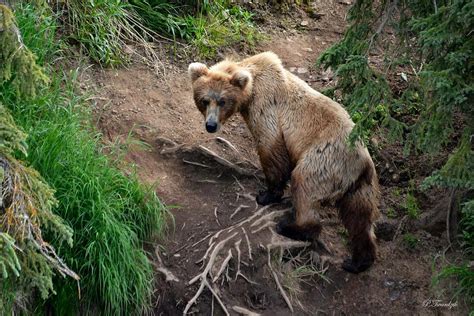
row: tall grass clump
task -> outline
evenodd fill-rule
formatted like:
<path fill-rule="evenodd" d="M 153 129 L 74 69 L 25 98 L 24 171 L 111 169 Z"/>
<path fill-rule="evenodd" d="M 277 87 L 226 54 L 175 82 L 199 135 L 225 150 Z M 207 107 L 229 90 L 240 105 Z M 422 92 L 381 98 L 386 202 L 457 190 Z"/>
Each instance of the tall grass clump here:
<path fill-rule="evenodd" d="M 249 45 L 253 45 L 259 37 L 259 35 L 252 21 L 252 14 L 241 7 L 228 0 L 202 1 L 182 1 L 172 4 L 162 0 L 131 0 L 132 5 L 142 19 L 146 26 L 150 28 L 156 32 L 177 38 L 183 39 L 194 46 L 197 50 L 198 54 L 205 58 L 211 58 L 215 56 L 219 49 L 225 46 L 231 45 L 243 42 Z"/>
<path fill-rule="evenodd" d="M 96 0 L 92 1 L 78 0 L 71 0 L 67 1 L 53 0 L 54 6 L 60 9 L 63 35 L 67 38 L 69 43 L 78 44 L 82 49 L 84 53 L 90 57 L 96 62 L 108 66 L 114 66 L 123 64 L 127 62 L 129 57 L 124 49 L 127 43 L 133 43 L 142 45 L 149 54 L 151 49 L 147 41 L 150 36 L 149 32 L 144 27 L 140 19 L 131 8 L 128 1 L 114 0 Z"/>
<path fill-rule="evenodd" d="M 29 4 L 20 4 L 15 8 L 19 29 L 25 44 L 38 57 L 37 61 L 49 78 L 48 82 L 38 86 L 34 97 L 25 99 L 9 81 L 0 87 L 0 102 L 6 105 L 18 125 L 28 136 L 27 141 L 29 148 L 26 163 L 37 170 L 54 190 L 57 203 L 53 209 L 73 231 L 73 246 L 69 247 L 64 240 L 52 234 L 51 241 L 67 265 L 81 277 L 79 284 L 70 279 L 55 277 L 53 285 L 56 294 L 49 297 L 48 303 L 55 313 L 60 315 L 79 314 L 138 314 L 146 311 L 150 304 L 153 276 L 152 266 L 141 244 L 154 233 L 158 233 L 163 225 L 164 207 L 151 188 L 142 186 L 135 175 L 125 176 L 103 153 L 104 146 L 101 142 L 101 135 L 94 130 L 86 99 L 76 89 L 78 71 L 62 71 L 53 61 L 60 57 L 58 46 L 51 44 L 56 24 L 51 12 Z M 46 227 L 43 234 L 51 235 Z"/>

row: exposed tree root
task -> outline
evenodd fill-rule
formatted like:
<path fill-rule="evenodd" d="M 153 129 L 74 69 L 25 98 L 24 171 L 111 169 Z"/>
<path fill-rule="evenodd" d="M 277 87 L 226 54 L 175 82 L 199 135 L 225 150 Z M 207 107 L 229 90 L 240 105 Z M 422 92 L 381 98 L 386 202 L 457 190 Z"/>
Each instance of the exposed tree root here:
<path fill-rule="evenodd" d="M 260 178 L 264 178 L 259 172 L 259 167 L 249 160 L 242 156 L 235 146 L 227 140 L 221 137 L 213 138 L 216 140 L 230 148 L 237 154 L 242 162 L 234 163 L 225 158 L 208 148 L 202 145 L 179 144 L 169 139 L 162 137 L 158 137 L 157 141 L 167 146 L 159 152 L 163 155 L 175 154 L 179 152 L 188 153 L 195 153 L 208 158 L 225 167 L 230 169 L 240 175 L 247 176 L 255 176 Z M 183 159 L 183 162 L 189 164 L 205 168 L 211 167 L 201 163 L 200 163 Z M 244 162 L 253 167 L 253 169 L 246 169 L 238 165 Z"/>
<path fill-rule="evenodd" d="M 245 269 L 242 265 L 249 266 L 249 262 L 255 260 L 255 254 L 268 255 L 267 264 L 269 269 L 270 279 L 273 279 L 281 295 L 292 313 L 294 308 L 289 295 L 285 290 L 281 282 L 282 275 L 276 263 L 271 263 L 271 255 L 274 250 L 279 250 L 281 263 L 283 252 L 292 249 L 301 249 L 307 252 L 307 248 L 312 243 L 292 240 L 277 234 L 273 229 L 278 218 L 285 215 L 290 209 L 267 211 L 271 206 L 266 206 L 256 210 L 254 214 L 226 228 L 220 230 L 199 240 L 196 245 L 209 238 L 208 246 L 203 255 L 196 263 L 202 263 L 202 272 L 191 279 L 187 284 L 192 285 L 199 281 L 201 282 L 194 296 L 188 302 L 183 314 L 187 314 L 193 304 L 195 304 L 205 288 L 209 289 L 212 295 L 227 316 L 229 313 L 225 297 L 217 286 L 222 286 L 226 283 L 231 284 L 240 277 L 251 286 L 259 284 L 244 274 Z M 259 315 L 243 307 L 233 306 L 234 311 L 244 315 Z M 262 245 L 262 238 L 267 240 L 266 245 Z M 260 237 L 253 237 L 257 232 Z M 258 252 L 259 247 L 265 251 Z M 257 249 L 256 254 L 252 249 Z M 242 242 L 248 244 L 243 246 Z M 299 256 L 298 260 L 303 261 Z"/>
<path fill-rule="evenodd" d="M 157 261 L 155 265 L 156 266 L 156 270 L 164 275 L 165 277 L 166 282 L 172 282 L 170 281 L 179 282 L 179 280 L 171 271 L 164 267 L 164 265 L 161 258 L 159 254 L 159 249 L 157 248 L 155 249 L 156 261 Z"/>

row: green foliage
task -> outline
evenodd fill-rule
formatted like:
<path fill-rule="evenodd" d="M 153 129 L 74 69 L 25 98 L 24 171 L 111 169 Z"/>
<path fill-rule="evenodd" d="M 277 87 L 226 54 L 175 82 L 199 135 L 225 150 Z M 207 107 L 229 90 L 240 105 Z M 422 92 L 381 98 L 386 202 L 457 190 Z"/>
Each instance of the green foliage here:
<path fill-rule="evenodd" d="M 419 208 L 417 201 L 415 197 L 411 192 L 407 193 L 405 200 L 405 206 L 407 213 L 408 217 L 412 219 L 417 219 L 419 216 L 420 211 Z"/>
<path fill-rule="evenodd" d="M 205 1 L 199 1 L 195 4 L 195 10 L 189 10 L 189 6 L 180 6 L 174 5 L 162 0 L 131 0 L 132 4 L 143 19 L 146 25 L 155 31 L 176 38 L 181 38 L 193 44 L 197 49 L 199 54 L 203 57 L 214 57 L 220 47 L 242 42 L 253 45 L 258 37 L 257 32 L 252 22 L 252 15 L 247 11 L 237 5 L 233 5 L 229 0 Z"/>
<path fill-rule="evenodd" d="M 407 248 L 411 249 L 415 249 L 418 244 L 419 241 L 417 237 L 409 233 L 403 235 L 403 242 Z"/>
<path fill-rule="evenodd" d="M 28 155 L 26 141 L 27 135 L 17 126 L 9 110 L 0 102 L 0 280 L 2 284 L 0 295 L 0 314 L 7 314 L 25 304 L 22 300 L 30 299 L 34 291 L 39 291 L 40 297 L 45 299 L 54 291 L 52 283 L 54 272 L 77 279 L 77 275 L 67 267 L 57 255 L 55 249 L 43 239 L 43 232 L 48 232 L 52 239 L 67 241 L 65 246 L 72 246 L 72 230 L 60 217 L 53 213 L 53 208 L 57 206 L 57 202 L 53 195 L 54 191 L 48 186 L 38 172 L 17 159 Z M 24 46 L 11 11 L 6 6 L 0 6 L 0 20 L 2 27 L 0 34 L 1 47 L 0 52 L 0 91 L 2 96 L 7 97 L 14 103 L 22 99 L 27 102 L 33 99 L 38 91 L 38 87 L 46 84 L 49 80 L 41 68 L 36 64 L 34 54 Z"/>
<path fill-rule="evenodd" d="M 70 42 L 78 43 L 83 50 L 96 62 L 109 66 L 113 66 L 123 64 L 128 61 L 128 56 L 125 52 L 124 48 L 127 42 L 137 43 L 144 47 L 149 47 L 145 38 L 148 34 L 147 30 L 143 26 L 140 20 L 134 13 L 127 1 L 113 0 L 96 0 L 92 1 L 78 0 L 62 1 L 56 0 L 57 5 L 64 7 L 65 16 L 62 19 L 64 24 L 62 28 Z"/>
<path fill-rule="evenodd" d="M 454 292 L 454 297 L 456 298 L 462 295 L 466 299 L 469 304 L 474 305 L 474 274 L 473 267 L 467 264 L 458 266 L 454 265 L 446 266 L 433 280 L 433 284 L 435 285 L 439 284 L 441 280 L 448 278 L 454 277 L 458 280 L 459 284 L 455 293 Z"/>
<path fill-rule="evenodd" d="M 394 208 L 393 207 L 389 207 L 387 210 L 387 214 L 386 214 L 388 218 L 396 218 L 397 216 L 397 214 Z"/>
<path fill-rule="evenodd" d="M 11 113 L 11 116 L 0 116 L 0 133 L 11 136 L 2 142 L 2 153 L 7 147 L 12 155 L 24 150 L 24 140 L 27 133 L 28 153 L 25 163 L 37 170 L 44 176 L 44 180 L 32 169 L 9 159 L 14 187 L 22 186 L 14 200 L 19 202 L 8 208 L 0 222 L 9 224 L 21 222 L 14 216 L 30 216 L 32 237 L 24 248 L 20 241 L 21 231 L 2 227 L 1 243 L 3 260 L 9 279 L 1 284 L 0 305 L 8 313 L 13 304 L 20 305 L 18 298 L 31 297 L 34 288 L 38 289 L 41 299 L 49 297 L 56 314 L 92 313 L 98 310 L 103 314 L 139 314 L 149 308 L 152 291 L 153 272 L 151 264 L 141 244 L 163 226 L 164 208 L 152 189 L 140 185 L 135 174 L 126 177 L 104 154 L 100 136 L 94 129 L 86 100 L 76 92 L 77 72 L 67 73 L 53 70 L 52 58 L 58 53 L 57 46 L 49 43 L 55 30 L 54 22 L 48 12 L 29 5 L 20 5 L 16 11 L 24 43 L 33 53 L 28 54 L 34 62 L 34 53 L 40 55 L 41 66 L 25 67 L 25 72 L 14 72 L 11 78 L 0 85 L 0 100 L 7 108 L 0 107 L 0 113 Z M 71 279 L 55 277 L 55 273 L 75 275 L 58 261 L 47 261 L 38 250 L 38 245 L 46 247 L 45 252 L 54 258 L 50 244 L 54 245 L 66 264 L 79 274 L 81 278 L 78 284 Z M 48 73 L 51 80 L 42 80 L 40 84 L 34 84 L 21 94 L 14 80 L 36 83 L 40 81 L 26 80 L 33 72 L 47 78 L 44 73 Z M 23 252 L 15 251 L 22 270 L 16 269 L 15 259 L 11 254 L 11 247 L 19 247 Z M 49 244 L 42 242 L 41 236 L 48 236 Z M 15 271 L 20 273 L 20 280 L 14 279 Z M 55 198 L 52 189 L 46 186 L 45 181 L 55 190 Z M 74 231 L 74 245 L 72 245 L 72 227 Z M 79 284 L 81 300 L 77 300 Z M 19 126 L 26 134 L 21 133 L 15 126 Z M 22 201 L 34 201 L 33 205 Z M 16 240 L 15 246 L 9 241 Z"/>
<path fill-rule="evenodd" d="M 34 55 L 29 49 L 19 49 L 23 44 L 17 28 L 13 14 L 6 6 L 0 4 L 0 29 L 3 30 L 0 34 L 0 86 L 7 84 L 12 88 L 13 95 L 25 97 L 34 97 L 38 85 L 47 83 L 48 79 L 40 67 L 36 64 Z"/>

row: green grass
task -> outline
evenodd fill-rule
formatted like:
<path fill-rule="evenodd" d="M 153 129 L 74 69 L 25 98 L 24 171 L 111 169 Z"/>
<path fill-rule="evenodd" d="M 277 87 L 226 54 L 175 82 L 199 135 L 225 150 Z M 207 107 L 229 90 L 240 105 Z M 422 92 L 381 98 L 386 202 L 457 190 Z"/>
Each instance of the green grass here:
<path fill-rule="evenodd" d="M 405 246 L 409 249 L 415 249 L 417 246 L 419 242 L 419 239 L 415 236 L 413 234 L 407 233 L 403 235 L 403 242 Z"/>
<path fill-rule="evenodd" d="M 48 300 L 56 314 L 75 314 L 79 312 L 89 314 L 99 311 L 103 314 L 135 314 L 143 312 L 149 307 L 153 286 L 153 271 L 151 263 L 142 247 L 143 242 L 163 227 L 165 209 L 151 188 L 142 186 L 133 172 L 131 176 L 125 176 L 103 153 L 104 146 L 101 141 L 101 136 L 91 124 L 91 115 L 88 110 L 89 104 L 76 90 L 78 71 L 55 71 L 53 60 L 58 57 L 58 46 L 51 43 L 54 33 L 55 22 L 47 12 L 41 12 L 29 5 L 22 5 L 15 11 L 26 46 L 39 56 L 38 60 L 45 68 L 50 77 L 50 83 L 39 89 L 35 98 L 26 100 L 15 95 L 16 91 L 5 85 L 0 90 L 0 101 L 9 107 L 16 122 L 29 136 L 27 140 L 29 147 L 27 162 L 39 171 L 49 185 L 56 190 L 55 196 L 60 203 L 54 210 L 74 231 L 74 244 L 71 249 L 62 241 L 53 239 L 53 245 L 72 270 L 80 275 L 80 294 L 76 283 L 60 277 L 54 278 L 54 287 L 57 293 Z"/>
<path fill-rule="evenodd" d="M 175 39 L 180 38 L 185 40 L 197 49 L 198 54 L 204 58 L 211 58 L 215 56 L 219 49 L 223 47 L 243 42 L 250 46 L 254 45 L 257 39 L 261 37 L 258 33 L 252 21 L 252 14 L 241 7 L 233 4 L 228 0 L 202 1 L 192 7 L 188 6 L 172 4 L 162 0 L 132 0 L 132 5 L 148 27 L 159 33 L 171 36 Z"/>

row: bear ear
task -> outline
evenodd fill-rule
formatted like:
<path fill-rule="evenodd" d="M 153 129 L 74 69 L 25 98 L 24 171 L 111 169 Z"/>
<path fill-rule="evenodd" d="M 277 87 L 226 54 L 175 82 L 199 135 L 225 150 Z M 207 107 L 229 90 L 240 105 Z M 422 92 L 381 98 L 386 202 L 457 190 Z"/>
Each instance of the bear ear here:
<path fill-rule="evenodd" d="M 202 63 L 194 62 L 196 63 L 191 63 L 188 68 L 188 72 L 191 80 L 193 82 L 202 76 L 207 74 L 209 70 L 208 69 L 206 65 Z"/>
<path fill-rule="evenodd" d="M 234 74 L 230 80 L 230 83 L 233 85 L 238 87 L 242 89 L 246 89 L 245 88 L 252 78 L 250 72 L 246 70 L 240 70 Z"/>

